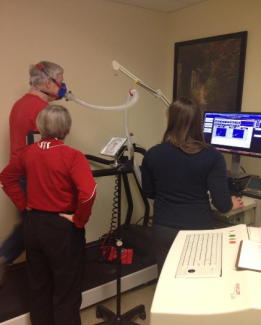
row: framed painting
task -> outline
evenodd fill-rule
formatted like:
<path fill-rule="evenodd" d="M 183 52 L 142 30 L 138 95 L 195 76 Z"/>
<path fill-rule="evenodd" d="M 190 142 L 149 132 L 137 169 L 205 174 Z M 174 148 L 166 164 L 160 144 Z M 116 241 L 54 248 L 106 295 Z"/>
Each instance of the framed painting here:
<path fill-rule="evenodd" d="M 174 73 L 173 96 L 173 100 L 179 97 L 189 97 L 196 100 L 200 105 L 203 111 L 240 111 L 242 99 L 245 63 L 247 38 L 247 31 L 222 35 L 211 37 L 188 41 L 175 43 Z"/>

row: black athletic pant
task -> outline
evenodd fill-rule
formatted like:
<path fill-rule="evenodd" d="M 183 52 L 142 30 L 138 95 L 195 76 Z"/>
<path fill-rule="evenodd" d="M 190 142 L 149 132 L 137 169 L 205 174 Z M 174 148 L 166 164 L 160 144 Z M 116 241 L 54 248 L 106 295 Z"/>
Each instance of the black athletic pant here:
<path fill-rule="evenodd" d="M 152 228 L 152 240 L 153 248 L 158 268 L 158 272 L 160 276 L 160 274 L 162 269 L 166 258 L 174 240 L 180 230 L 180 229 L 164 226 L 153 223 Z"/>
<path fill-rule="evenodd" d="M 81 321 L 79 312 L 82 299 L 81 294 L 82 285 L 84 277 L 85 261 L 85 228 L 79 229 L 71 222 L 55 213 L 33 210 L 27 213 L 24 229 L 24 235 L 27 258 L 27 269 L 30 292 L 30 316 L 32 325 L 80 325 Z"/>

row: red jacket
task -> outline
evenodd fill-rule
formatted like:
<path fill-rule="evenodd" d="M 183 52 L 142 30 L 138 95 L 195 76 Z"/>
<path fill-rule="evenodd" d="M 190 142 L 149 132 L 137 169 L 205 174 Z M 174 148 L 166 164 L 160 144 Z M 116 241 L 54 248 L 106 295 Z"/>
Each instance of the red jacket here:
<path fill-rule="evenodd" d="M 36 95 L 30 94 L 26 94 L 19 100 L 15 103 L 12 109 L 9 120 L 10 128 L 10 161 L 19 156 L 19 155 L 23 150 L 26 146 L 26 138 L 28 131 L 38 131 L 36 124 L 36 119 L 40 111 L 44 108 L 49 105 L 49 104 Z"/>
<path fill-rule="evenodd" d="M 7 167 L 0 173 L 0 181 L 3 189 L 11 199 L 19 210 L 22 211 L 27 207 L 39 210 L 53 212 L 75 212 L 73 219 L 76 226 L 80 228 L 86 224 L 91 214 L 91 210 L 96 194 L 96 185 L 88 162 L 84 155 L 79 151 L 69 147 L 60 140 L 54 139 L 43 139 L 39 142 L 31 145 L 26 148 L 19 157 L 11 161 Z M 27 199 L 19 186 L 19 180 L 23 175 L 27 175 Z"/>

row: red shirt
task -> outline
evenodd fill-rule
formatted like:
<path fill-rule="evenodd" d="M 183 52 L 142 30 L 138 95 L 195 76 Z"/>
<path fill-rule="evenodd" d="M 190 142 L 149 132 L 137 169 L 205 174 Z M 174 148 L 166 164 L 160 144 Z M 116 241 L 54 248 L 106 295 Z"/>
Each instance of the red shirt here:
<path fill-rule="evenodd" d="M 42 109 L 49 105 L 46 101 L 35 95 L 30 94 L 26 94 L 19 100 L 15 103 L 11 111 L 9 120 L 10 128 L 10 161 L 19 156 L 19 155 L 23 150 L 26 146 L 26 138 L 28 131 L 37 131 L 36 120 L 37 116 Z"/>
<path fill-rule="evenodd" d="M 39 210 L 53 212 L 64 212 L 68 211 L 75 212 L 73 219 L 76 226 L 80 228 L 86 224 L 91 214 L 91 210 L 96 194 L 96 185 L 88 162 L 85 156 L 79 151 L 69 147 L 60 140 L 54 139 L 42 139 L 40 142 L 32 144 L 25 149 L 19 157 L 11 161 L 7 167 L 0 173 L 0 181 L 3 189 L 11 199 L 19 210 L 22 211 L 27 207 L 33 208 Z M 27 175 L 27 199 L 25 196 L 19 184 L 19 180 L 23 175 Z"/>

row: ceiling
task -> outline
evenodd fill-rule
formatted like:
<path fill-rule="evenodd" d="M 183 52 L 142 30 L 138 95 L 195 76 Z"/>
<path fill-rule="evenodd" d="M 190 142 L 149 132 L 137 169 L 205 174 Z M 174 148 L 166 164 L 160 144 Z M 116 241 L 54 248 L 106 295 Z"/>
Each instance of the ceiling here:
<path fill-rule="evenodd" d="M 120 3 L 132 6 L 140 7 L 152 10 L 166 13 L 170 13 L 177 10 L 189 7 L 190 6 L 197 4 L 201 2 L 208 1 L 206 0 L 106 0 Z"/>

